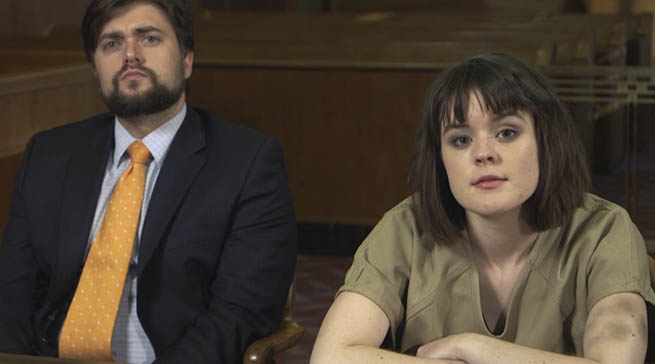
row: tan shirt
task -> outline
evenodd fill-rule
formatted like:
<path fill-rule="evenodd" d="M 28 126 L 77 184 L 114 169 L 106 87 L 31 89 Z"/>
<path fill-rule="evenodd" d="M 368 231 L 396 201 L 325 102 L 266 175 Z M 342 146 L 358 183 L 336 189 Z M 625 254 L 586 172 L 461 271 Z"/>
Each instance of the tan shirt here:
<path fill-rule="evenodd" d="M 584 206 L 576 210 L 569 224 L 540 233 L 518 278 L 509 303 L 504 331 L 497 338 L 542 350 L 583 356 L 583 335 L 588 313 L 597 301 L 613 293 L 632 292 L 639 294 L 651 303 L 655 303 L 655 294 L 651 288 L 646 252 L 643 239 L 623 208 L 588 193 Z M 463 332 L 471 332 L 493 336 L 484 321 L 481 308 L 479 282 L 476 268 L 473 263 L 470 243 L 466 239 L 451 246 L 439 246 L 429 241 L 418 231 L 410 207 L 411 201 L 406 199 L 386 214 L 359 248 L 340 291 L 354 291 L 368 297 L 382 309 L 389 319 L 395 347 L 400 347 L 401 352 L 413 352 L 418 346 L 436 339 Z M 400 326 L 402 335 L 395 335 Z"/>

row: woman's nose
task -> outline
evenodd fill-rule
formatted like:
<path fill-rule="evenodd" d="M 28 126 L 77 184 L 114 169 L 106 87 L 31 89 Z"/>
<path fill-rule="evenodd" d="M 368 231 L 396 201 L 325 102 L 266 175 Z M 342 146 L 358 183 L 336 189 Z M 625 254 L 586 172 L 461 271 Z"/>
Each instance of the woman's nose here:
<path fill-rule="evenodd" d="M 475 161 L 476 164 L 493 163 L 498 162 L 498 155 L 495 150 L 495 147 L 493 146 L 493 142 L 489 141 L 485 138 L 476 144 L 474 155 Z"/>

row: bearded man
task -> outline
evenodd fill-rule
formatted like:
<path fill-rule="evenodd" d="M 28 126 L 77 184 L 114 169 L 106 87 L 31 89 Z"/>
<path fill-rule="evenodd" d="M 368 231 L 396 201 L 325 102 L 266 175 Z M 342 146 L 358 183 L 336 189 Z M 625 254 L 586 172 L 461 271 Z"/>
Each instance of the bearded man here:
<path fill-rule="evenodd" d="M 193 24 L 190 10 L 185 0 L 92 0 L 81 23 L 85 49 L 102 94 L 111 112 L 34 135 L 26 148 L 22 169 L 15 182 L 11 213 L 0 250 L 0 352 L 134 363 L 238 363 L 250 342 L 275 330 L 295 267 L 296 239 L 295 219 L 281 148 L 272 138 L 222 120 L 214 114 L 187 106 L 185 88 L 192 71 L 194 51 Z"/>

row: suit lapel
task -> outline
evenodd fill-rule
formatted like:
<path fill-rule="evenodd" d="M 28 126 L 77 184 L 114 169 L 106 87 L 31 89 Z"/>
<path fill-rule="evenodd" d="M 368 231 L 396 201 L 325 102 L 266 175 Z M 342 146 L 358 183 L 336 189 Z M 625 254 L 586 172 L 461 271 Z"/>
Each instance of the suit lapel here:
<path fill-rule="evenodd" d="M 59 246 L 59 252 L 57 264 L 58 282 L 60 289 L 54 290 L 58 293 L 67 293 L 76 283 L 83 265 L 84 257 L 106 166 L 109 154 L 113 146 L 113 124 L 110 117 L 100 122 L 95 121 L 100 125 L 94 135 L 79 135 L 86 140 L 76 146 L 70 158 L 65 175 L 63 185 L 62 203 L 60 211 L 60 227 L 58 240 Z"/>
<path fill-rule="evenodd" d="M 198 114 L 192 108 L 188 108 L 187 115 L 177 134 L 172 142 L 163 165 L 156 182 L 151 198 L 143 227 L 139 249 L 137 275 L 141 274 L 162 238 L 177 208 L 182 201 L 196 176 L 206 161 L 204 150 L 206 141 L 204 126 Z"/>

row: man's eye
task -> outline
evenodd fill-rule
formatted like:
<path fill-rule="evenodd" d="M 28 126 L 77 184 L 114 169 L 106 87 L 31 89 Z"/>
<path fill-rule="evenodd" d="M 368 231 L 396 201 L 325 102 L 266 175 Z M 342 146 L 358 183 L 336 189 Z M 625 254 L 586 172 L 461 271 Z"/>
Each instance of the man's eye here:
<path fill-rule="evenodd" d="M 144 38 L 145 43 L 152 44 L 156 43 L 160 40 L 158 38 L 154 36 L 149 35 L 145 37 Z"/>
<path fill-rule="evenodd" d="M 104 48 L 108 49 L 113 48 L 115 48 L 118 44 L 118 42 L 113 40 L 112 40 L 105 43 Z"/>

